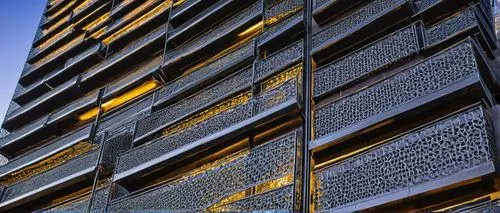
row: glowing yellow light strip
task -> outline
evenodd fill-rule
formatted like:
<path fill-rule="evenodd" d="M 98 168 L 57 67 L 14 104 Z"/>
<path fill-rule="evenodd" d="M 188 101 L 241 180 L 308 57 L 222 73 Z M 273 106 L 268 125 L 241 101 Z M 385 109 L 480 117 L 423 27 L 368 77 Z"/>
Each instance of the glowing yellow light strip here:
<path fill-rule="evenodd" d="M 53 30 L 57 28 L 66 22 L 69 16 L 67 16 L 61 19 L 57 22 L 47 29 L 43 30 L 43 34 L 45 35 Z"/>
<path fill-rule="evenodd" d="M 151 19 L 155 16 L 163 12 L 170 7 L 171 3 L 171 0 L 169 0 L 157 6 L 147 13 L 143 15 L 121 29 L 114 33 L 110 36 L 103 40 L 103 43 L 108 44 L 113 41 L 117 39 L 127 33 L 133 30 L 144 23 Z"/>
<path fill-rule="evenodd" d="M 56 154 L 42 161 L 32 165 L 26 167 L 19 171 L 15 172 L 11 174 L 3 180 L 0 185 L 4 186 L 13 184 L 29 178 L 33 176 L 49 170 L 62 164 L 67 161 L 72 159 L 95 148 L 96 146 L 91 144 L 89 141 L 85 141 L 79 143 Z"/>
<path fill-rule="evenodd" d="M 481 200 L 488 198 L 490 201 L 494 200 L 498 200 L 500 197 L 500 190 L 499 192 L 495 192 L 490 194 L 478 197 L 471 200 L 465 201 L 454 205 L 437 210 L 433 211 L 436 212 L 446 212 L 452 209 L 460 206 L 469 204 L 474 203 Z"/>
<path fill-rule="evenodd" d="M 244 37 L 256 34 L 257 33 L 259 33 L 263 31 L 263 21 L 261 21 L 248 28 L 242 32 L 238 34 L 238 37 Z"/>
<path fill-rule="evenodd" d="M 84 9 L 90 5 L 94 2 L 96 1 L 94 0 L 86 0 L 80 4 L 75 8 L 73 10 L 74 14 L 75 13 L 79 12 Z"/>
<path fill-rule="evenodd" d="M 109 17 L 110 13 L 108 12 L 104 14 L 90 23 L 81 28 L 85 31 L 91 30 L 95 27 L 99 25 L 109 19 Z"/>
<path fill-rule="evenodd" d="M 293 174 L 290 174 L 283 177 L 266 182 L 258 185 L 253 188 L 255 188 L 255 192 L 253 193 L 249 193 L 245 190 L 234 194 L 230 196 L 225 198 L 217 203 L 208 208 L 206 210 L 218 212 L 223 211 L 230 211 L 230 209 L 224 209 L 224 205 L 238 201 L 250 196 L 254 194 L 260 194 L 276 189 L 289 185 L 293 183 Z"/>
<path fill-rule="evenodd" d="M 103 113 L 107 112 L 124 104 L 157 88 L 161 85 L 157 80 L 151 80 L 125 93 L 106 102 L 101 105 L 101 109 Z M 84 121 L 94 118 L 98 113 L 100 108 L 96 107 L 80 115 L 78 119 Z"/>
<path fill-rule="evenodd" d="M 179 6 L 180 5 L 181 5 L 187 1 L 185 0 L 179 0 L 175 1 L 176 2 L 172 5 L 175 7 Z"/>
<path fill-rule="evenodd" d="M 192 126 L 204 121 L 230 109 L 234 108 L 239 105 L 246 103 L 250 100 L 251 96 L 251 92 L 246 92 L 235 97 L 231 99 L 225 101 L 211 108 L 205 110 L 187 119 L 182 122 L 167 128 L 163 132 L 163 136 L 168 136 L 174 134 Z"/>
<path fill-rule="evenodd" d="M 67 33 L 67 32 L 72 30 L 72 26 L 69 26 L 60 32 L 52 36 L 47 40 L 42 43 L 36 47 L 37 49 L 41 50 L 45 48 L 56 41 L 58 39 L 63 35 Z"/>
<path fill-rule="evenodd" d="M 52 18 L 56 17 L 64 12 L 75 3 L 75 1 L 71 1 L 62 8 L 60 9 L 55 13 L 49 16 L 49 19 L 54 19 Z"/>
<path fill-rule="evenodd" d="M 302 65 L 298 64 L 282 72 L 277 75 L 272 77 L 261 84 L 261 90 L 262 92 L 270 90 L 277 87 L 278 86 L 291 79 L 297 77 L 297 76 L 302 70 Z"/>
<path fill-rule="evenodd" d="M 54 57 L 72 47 L 76 44 L 83 40 L 84 35 L 83 34 L 81 35 L 69 42 L 57 49 L 35 63 L 32 65 L 35 67 L 37 67 L 46 62 L 53 59 Z"/>
<path fill-rule="evenodd" d="M 303 6 L 299 6 L 297 7 L 292 9 L 284 12 L 275 16 L 268 18 L 265 21 L 265 26 L 269 26 L 274 24 L 284 19 L 297 12 L 303 8 Z"/>

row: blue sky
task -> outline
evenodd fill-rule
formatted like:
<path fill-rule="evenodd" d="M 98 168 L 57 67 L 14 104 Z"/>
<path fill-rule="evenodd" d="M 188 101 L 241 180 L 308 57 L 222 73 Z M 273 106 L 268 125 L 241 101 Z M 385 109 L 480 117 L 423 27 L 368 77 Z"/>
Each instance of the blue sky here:
<path fill-rule="evenodd" d="M 0 123 L 3 121 L 4 117 L 23 67 L 36 31 L 42 13 L 47 0 L 1 0 L 0 5 Z"/>

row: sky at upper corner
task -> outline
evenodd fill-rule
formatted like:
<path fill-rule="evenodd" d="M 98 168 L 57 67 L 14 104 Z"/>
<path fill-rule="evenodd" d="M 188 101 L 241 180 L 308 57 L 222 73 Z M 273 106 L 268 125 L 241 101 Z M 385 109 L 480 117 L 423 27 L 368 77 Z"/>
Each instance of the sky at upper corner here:
<path fill-rule="evenodd" d="M 46 0 L 0 0 L 0 123 L 2 123 L 11 99 L 28 54 L 40 20 L 43 11 L 46 4 Z"/>

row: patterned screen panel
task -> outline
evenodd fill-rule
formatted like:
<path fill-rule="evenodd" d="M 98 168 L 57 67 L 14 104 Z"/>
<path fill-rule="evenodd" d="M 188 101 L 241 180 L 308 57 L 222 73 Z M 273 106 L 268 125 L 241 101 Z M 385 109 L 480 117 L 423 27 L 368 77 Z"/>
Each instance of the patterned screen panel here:
<path fill-rule="evenodd" d="M 328 211 L 366 201 L 388 193 L 398 192 L 407 187 L 411 193 L 413 187 L 453 175 L 459 175 L 462 171 L 490 163 L 494 160 L 494 150 L 488 123 L 483 108 L 477 107 L 439 121 L 416 131 L 412 132 L 365 153 L 350 158 L 323 169 L 313 172 L 316 177 L 315 197 L 314 202 L 317 211 Z M 449 182 L 440 182 L 445 185 Z"/>
<path fill-rule="evenodd" d="M 479 69 L 473 51 L 471 44 L 467 42 L 463 42 L 433 57 L 383 81 L 377 83 L 361 91 L 315 110 L 315 115 L 314 122 L 315 138 L 320 138 L 356 124 L 361 121 L 383 112 L 390 110 L 416 99 L 432 93 L 474 75 L 478 75 Z"/>
<path fill-rule="evenodd" d="M 148 191 L 116 202 L 110 206 L 112 211 L 129 210 L 160 210 L 183 211 L 197 211 L 209 208 L 227 198 L 263 183 L 292 174 L 294 166 L 294 150 L 297 134 L 292 132 L 257 147 L 249 151 L 244 151 L 202 167 L 200 171 L 193 171 L 193 174 L 188 174 L 178 180 L 171 182 Z M 264 194 L 227 204 L 218 206 L 221 208 L 263 210 L 290 208 L 291 204 L 291 191 L 288 187 L 274 192 L 269 191 Z M 247 203 L 253 200 L 257 202 Z"/>
<path fill-rule="evenodd" d="M 314 95 L 317 97 L 329 91 L 335 90 L 353 81 L 360 80 L 365 76 L 370 74 L 377 70 L 397 61 L 403 59 L 416 52 L 420 49 L 420 45 L 418 39 L 417 25 L 411 25 L 380 40 L 351 54 L 324 66 L 315 71 L 314 78 Z"/>

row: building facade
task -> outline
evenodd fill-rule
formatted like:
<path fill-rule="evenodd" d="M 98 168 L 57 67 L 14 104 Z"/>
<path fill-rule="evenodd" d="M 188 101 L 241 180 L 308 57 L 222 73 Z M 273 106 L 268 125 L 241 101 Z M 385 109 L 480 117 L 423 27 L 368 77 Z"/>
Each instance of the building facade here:
<path fill-rule="evenodd" d="M 270 211 L 287 212 L 419 211 L 452 212 L 471 211 L 500 212 L 500 187 L 498 183 L 498 144 L 500 140 L 500 94 L 498 53 L 495 23 L 495 1 L 488 0 L 49 0 L 2 127 L 0 153 L 9 161 L 0 167 L 0 212 L 135 212 L 139 211 L 182 212 Z"/>

